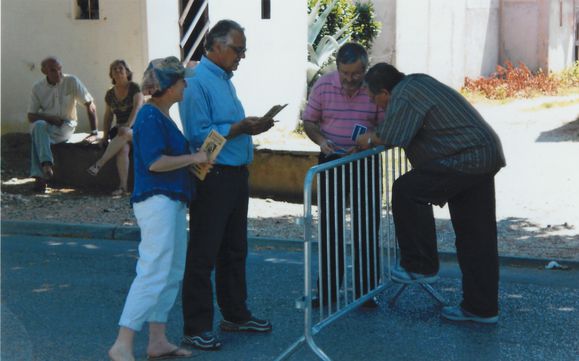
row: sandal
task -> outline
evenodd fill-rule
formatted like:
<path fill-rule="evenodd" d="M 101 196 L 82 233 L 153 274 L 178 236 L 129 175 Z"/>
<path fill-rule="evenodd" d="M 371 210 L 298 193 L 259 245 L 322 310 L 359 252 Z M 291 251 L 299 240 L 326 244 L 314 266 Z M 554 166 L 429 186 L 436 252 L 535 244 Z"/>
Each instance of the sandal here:
<path fill-rule="evenodd" d="M 111 193 L 112 196 L 122 196 L 130 194 L 125 190 L 123 188 L 119 188 Z"/>
<path fill-rule="evenodd" d="M 100 167 L 95 164 L 93 165 L 87 169 L 87 171 L 90 175 L 95 176 L 99 173 L 100 169 Z"/>

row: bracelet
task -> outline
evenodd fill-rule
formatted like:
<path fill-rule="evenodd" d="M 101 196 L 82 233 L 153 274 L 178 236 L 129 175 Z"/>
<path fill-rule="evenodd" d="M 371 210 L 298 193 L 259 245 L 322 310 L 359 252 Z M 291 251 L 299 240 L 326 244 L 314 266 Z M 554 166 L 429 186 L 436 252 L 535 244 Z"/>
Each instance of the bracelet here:
<path fill-rule="evenodd" d="M 98 135 L 98 130 L 94 129 L 96 130 L 92 130 L 90 134 L 93 135 Z"/>

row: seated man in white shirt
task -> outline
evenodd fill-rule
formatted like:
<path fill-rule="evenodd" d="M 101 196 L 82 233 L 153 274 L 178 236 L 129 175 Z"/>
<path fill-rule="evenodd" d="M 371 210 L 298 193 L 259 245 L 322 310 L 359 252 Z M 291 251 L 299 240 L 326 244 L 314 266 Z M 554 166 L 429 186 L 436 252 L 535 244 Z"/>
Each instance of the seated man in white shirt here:
<path fill-rule="evenodd" d="M 76 104 L 81 103 L 86 107 L 88 118 L 92 132 L 87 141 L 94 141 L 98 133 L 96 109 L 93 98 L 84 85 L 79 79 L 72 75 L 62 73 L 62 65 L 56 57 L 48 57 L 41 62 L 41 71 L 46 77 L 40 80 L 33 85 L 30 103 L 28 109 L 28 119 L 31 124 L 31 166 L 30 175 L 36 179 L 34 191 L 42 193 L 46 190 L 47 181 L 53 176 L 53 159 L 50 144 L 60 143 L 68 140 L 74 132 L 77 125 Z"/>

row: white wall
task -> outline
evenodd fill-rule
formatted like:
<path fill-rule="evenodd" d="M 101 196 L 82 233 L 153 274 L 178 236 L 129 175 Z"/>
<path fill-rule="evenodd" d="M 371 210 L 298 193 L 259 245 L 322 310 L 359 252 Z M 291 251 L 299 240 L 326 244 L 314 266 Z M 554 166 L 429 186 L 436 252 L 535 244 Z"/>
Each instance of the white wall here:
<path fill-rule="evenodd" d="M 221 19 L 232 19 L 244 27 L 247 40 L 247 49 L 246 58 L 242 60 L 233 78 L 237 93 L 243 104 L 247 115 L 263 115 L 272 105 L 290 103 L 277 117 L 281 121 L 275 128 L 295 129 L 299 115 L 299 108 L 305 94 L 307 51 L 306 47 L 307 39 L 306 1 L 271 0 L 271 19 L 261 19 L 261 2 L 246 0 L 231 1 L 227 0 L 210 0 L 209 5 L 209 14 L 211 26 Z"/>
<path fill-rule="evenodd" d="M 77 75 L 87 87 L 95 99 L 101 128 L 104 111 L 104 94 L 111 85 L 108 75 L 109 64 L 114 60 L 121 58 L 126 60 L 134 72 L 134 80 L 140 83 L 145 66 L 151 56 L 179 55 L 178 41 L 179 37 L 178 19 L 178 2 L 174 0 L 100 0 L 100 20 L 74 20 L 74 0 L 1 0 L 2 15 L 1 102 L 2 134 L 9 132 L 27 132 L 29 127 L 26 117 L 26 112 L 32 84 L 43 76 L 39 68 L 40 61 L 48 55 L 55 55 L 61 59 L 64 72 Z M 89 127 L 84 108 L 78 107 L 79 131 L 87 131 Z"/>
<path fill-rule="evenodd" d="M 496 71 L 496 67 L 499 62 L 499 4 L 500 0 L 467 0 L 466 6 L 465 23 L 465 76 L 476 78 L 480 76 L 487 76 Z"/>
<path fill-rule="evenodd" d="M 376 38 L 372 46 L 370 53 L 370 60 L 372 64 L 383 62 L 394 64 L 396 57 L 396 6 L 397 0 L 373 0 L 376 18 L 382 25 L 380 34 Z"/>
<path fill-rule="evenodd" d="M 462 87 L 465 76 L 476 77 L 493 73 L 498 62 L 499 36 L 499 0 L 463 0 L 459 1 L 431 0 L 389 0 L 385 1 L 375 1 L 376 13 L 383 26 L 382 31 L 372 51 L 373 62 L 384 61 L 392 63 L 404 73 L 427 73 L 454 87 Z"/>
<path fill-rule="evenodd" d="M 180 58 L 180 49 L 179 44 L 180 38 L 180 34 L 178 22 L 180 14 L 179 11 L 179 0 L 145 0 L 144 14 L 141 17 L 141 24 L 143 31 L 144 48 L 147 62 L 152 59 L 173 56 Z"/>
<path fill-rule="evenodd" d="M 516 64 L 521 62 L 534 71 L 541 69 L 545 71 L 559 71 L 574 64 L 574 0 L 503 0 L 502 20 L 503 26 L 501 64 L 508 60 Z"/>
<path fill-rule="evenodd" d="M 540 67 L 540 43 L 536 40 L 540 38 L 540 33 L 544 34 L 546 29 L 541 29 L 543 26 L 540 16 L 540 6 L 539 1 L 535 0 L 522 1 L 520 0 L 503 0 L 502 17 L 503 31 L 501 35 L 503 48 L 500 61 L 503 65 L 506 61 L 510 61 L 515 65 L 522 62 L 531 69 L 536 69 Z"/>
<path fill-rule="evenodd" d="M 574 61 L 574 45 L 575 41 L 574 36 L 575 23 L 574 14 L 574 0 L 564 0 L 561 4 L 559 0 L 551 0 L 549 10 L 548 59 L 548 70 L 553 71 L 559 71 L 565 68 L 572 66 Z"/>
<path fill-rule="evenodd" d="M 416 0 L 411 2 L 407 1 L 398 1 L 396 8 L 396 58 L 395 62 L 398 69 L 406 73 L 427 73 L 448 84 L 455 87 L 462 85 L 465 72 L 465 60 L 469 47 L 477 45 L 465 38 L 465 1 L 425 0 Z"/>
<path fill-rule="evenodd" d="M 158 58 L 163 58 L 171 55 L 181 59 L 179 41 L 180 43 L 180 31 L 178 22 L 180 17 L 179 0 L 145 0 L 146 6 L 143 7 L 143 13 L 141 17 L 141 27 L 143 35 L 143 69 L 139 74 L 139 82 L 141 82 L 143 73 L 150 60 Z M 180 129 L 183 129 L 178 110 L 178 105 L 174 104 L 170 111 L 171 117 Z"/>

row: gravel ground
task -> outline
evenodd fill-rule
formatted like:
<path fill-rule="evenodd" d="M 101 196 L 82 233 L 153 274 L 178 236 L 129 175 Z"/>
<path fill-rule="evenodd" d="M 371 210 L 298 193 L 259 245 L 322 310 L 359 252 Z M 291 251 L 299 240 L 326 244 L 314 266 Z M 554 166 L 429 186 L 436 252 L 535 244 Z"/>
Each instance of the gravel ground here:
<path fill-rule="evenodd" d="M 496 177 L 499 250 L 501 255 L 579 261 L 579 213 L 576 209 L 579 202 L 579 168 L 576 163 L 579 156 L 579 95 L 564 97 L 538 99 L 512 102 L 507 105 L 481 104 L 476 106 L 497 131 L 502 140 L 508 164 Z M 2 139 L 2 180 L 1 211 L 3 220 L 24 220 L 69 223 L 85 223 L 136 226 L 135 220 L 127 197 L 113 197 L 106 193 L 62 188 L 50 188 L 47 194 L 40 195 L 30 192 L 33 180 L 27 177 L 29 148 L 25 139 L 4 135 Z M 303 227 L 299 221 L 303 213 L 303 205 L 264 199 L 251 198 L 249 209 L 249 233 L 254 236 L 278 238 L 303 239 Z M 439 249 L 445 251 L 453 250 L 454 237 L 447 209 L 435 209 L 439 237 Z"/>

